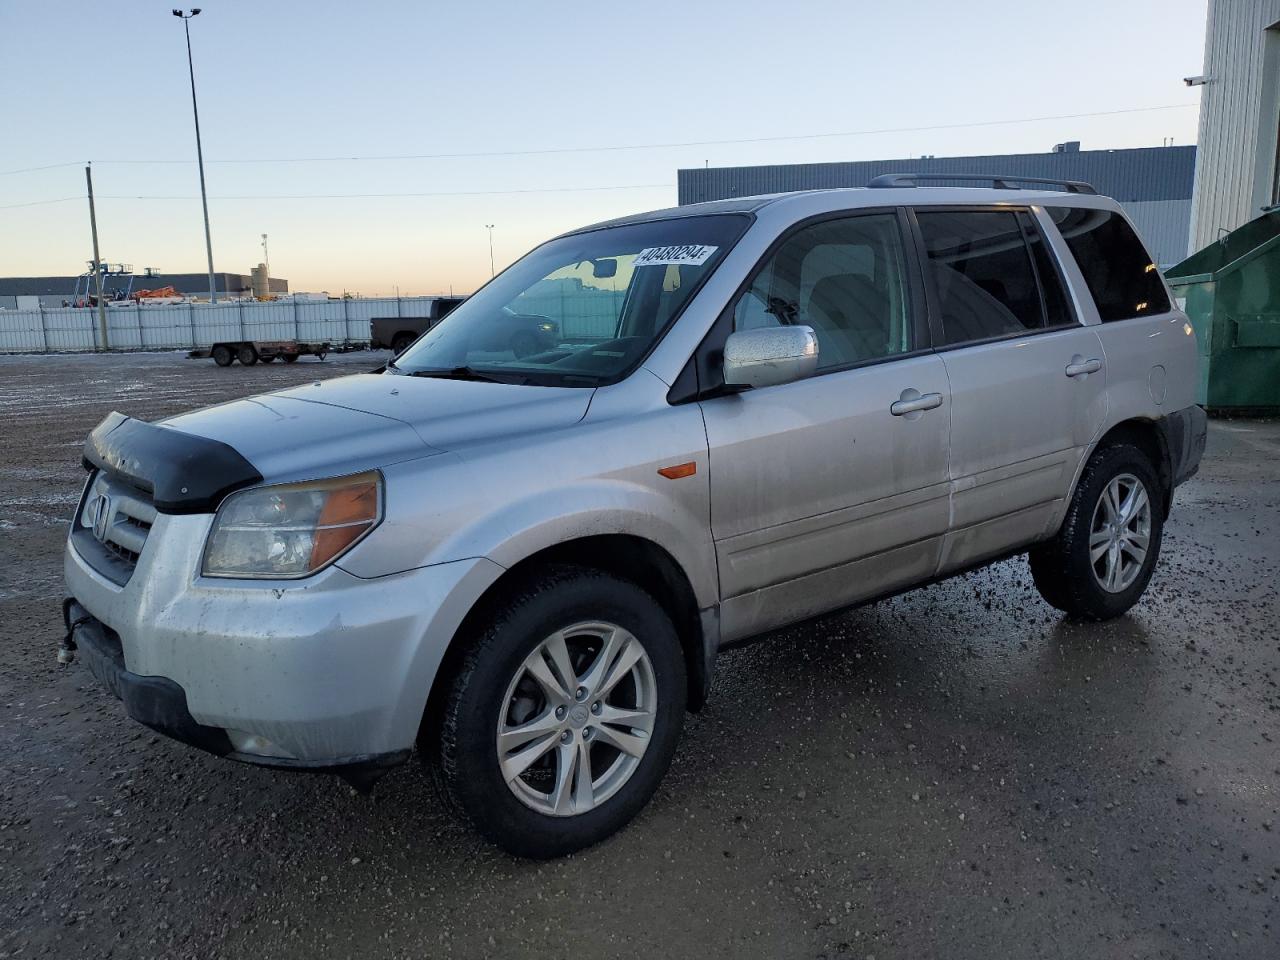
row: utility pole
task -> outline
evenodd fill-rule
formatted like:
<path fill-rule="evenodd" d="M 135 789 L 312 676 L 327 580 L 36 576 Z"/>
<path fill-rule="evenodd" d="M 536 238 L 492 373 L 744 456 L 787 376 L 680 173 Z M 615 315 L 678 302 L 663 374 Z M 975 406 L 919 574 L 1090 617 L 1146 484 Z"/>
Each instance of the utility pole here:
<path fill-rule="evenodd" d="M 489 241 L 489 250 L 491 269 L 491 280 L 495 275 L 494 264 L 493 241 L 493 230 L 495 225 L 491 224 L 485 224 L 487 231 L 488 229 Z"/>
<path fill-rule="evenodd" d="M 270 293 L 269 283 L 270 279 L 270 268 L 268 246 L 268 235 L 264 233 L 261 234 L 263 251 L 264 251 L 264 264 L 267 270 L 268 288 L 268 293 Z"/>
<path fill-rule="evenodd" d="M 183 20 L 189 63 L 189 69 L 197 147 L 197 153 L 207 252 L 210 295 L 210 304 L 216 303 L 216 289 L 205 179 L 194 75 L 193 61 L 189 33 L 189 20 L 201 12 L 201 8 L 192 8 L 187 15 L 178 9 L 171 10 L 173 15 Z"/>
<path fill-rule="evenodd" d="M 102 284 L 102 266 L 100 260 L 100 254 L 91 170 L 91 166 L 87 165 L 85 169 L 87 186 L 92 238 L 93 254 L 93 267 L 95 282 L 99 326 L 100 344 L 100 349 L 104 351 L 108 350 L 108 337 L 106 313 Z"/>

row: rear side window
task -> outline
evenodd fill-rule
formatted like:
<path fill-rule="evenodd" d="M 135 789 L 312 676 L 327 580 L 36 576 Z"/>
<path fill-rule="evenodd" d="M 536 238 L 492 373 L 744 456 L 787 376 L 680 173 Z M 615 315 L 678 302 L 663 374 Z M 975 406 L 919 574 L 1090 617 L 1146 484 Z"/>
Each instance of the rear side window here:
<path fill-rule="evenodd" d="M 1050 208 L 1049 212 L 1078 264 L 1103 322 L 1110 322 L 1169 312 L 1170 305 L 1159 271 L 1135 233 L 1122 216 L 1111 211 L 1080 208 Z"/>
<path fill-rule="evenodd" d="M 1043 295 L 1047 328 L 1076 324 L 1076 319 L 1067 297 L 1059 269 L 1037 224 L 1029 214 L 1024 212 L 1019 215 L 1025 230 Z"/>
<path fill-rule="evenodd" d="M 949 345 L 991 339 L 1045 328 L 1045 319 L 1036 275 L 1018 215 L 1014 210 L 986 211 L 919 211 L 917 216 L 928 258 L 928 266 L 937 295 L 945 341 Z"/>

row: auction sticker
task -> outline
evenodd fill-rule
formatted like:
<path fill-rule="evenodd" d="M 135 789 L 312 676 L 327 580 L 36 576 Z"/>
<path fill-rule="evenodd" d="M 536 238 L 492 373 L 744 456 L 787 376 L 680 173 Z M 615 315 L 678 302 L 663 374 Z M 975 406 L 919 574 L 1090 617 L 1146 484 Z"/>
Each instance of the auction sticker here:
<path fill-rule="evenodd" d="M 634 262 L 635 267 L 650 265 L 702 265 L 719 247 L 711 245 L 688 244 L 690 245 L 666 246 L 647 248 L 640 251 Z"/>

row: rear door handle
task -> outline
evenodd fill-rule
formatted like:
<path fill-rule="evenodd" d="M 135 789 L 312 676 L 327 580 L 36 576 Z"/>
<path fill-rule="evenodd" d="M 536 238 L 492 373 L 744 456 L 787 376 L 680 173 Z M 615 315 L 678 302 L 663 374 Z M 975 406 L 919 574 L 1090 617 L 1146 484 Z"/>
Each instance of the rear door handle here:
<path fill-rule="evenodd" d="M 1067 365 L 1065 369 L 1066 376 L 1074 378 L 1097 372 L 1102 368 L 1102 361 L 1099 359 L 1094 359 L 1084 360 L 1080 358 L 1073 358 L 1072 362 Z"/>
<path fill-rule="evenodd" d="M 890 407 L 890 413 L 895 416 L 904 416 L 940 407 L 943 401 L 942 393 L 929 393 L 921 395 L 913 389 L 903 391 L 902 398 L 892 403 Z"/>

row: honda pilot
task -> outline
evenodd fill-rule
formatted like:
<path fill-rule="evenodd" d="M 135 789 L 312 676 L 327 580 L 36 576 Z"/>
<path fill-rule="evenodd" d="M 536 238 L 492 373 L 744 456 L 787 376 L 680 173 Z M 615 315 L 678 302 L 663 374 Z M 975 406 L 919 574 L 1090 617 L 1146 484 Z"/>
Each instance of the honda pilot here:
<path fill-rule="evenodd" d="M 705 703 L 720 649 L 774 629 L 1023 554 L 1044 601 L 1074 619 L 1114 619 L 1138 603 L 1155 569 L 1175 488 L 1198 469 L 1207 421 L 1194 402 L 1197 361 L 1193 331 L 1121 207 L 1081 183 L 957 188 L 899 174 L 864 187 L 733 199 L 647 213 L 576 230 L 539 246 L 469 298 L 381 370 L 299 386 L 150 423 L 111 413 L 83 447 L 88 477 L 65 548 L 67 641 L 138 722 L 218 756 L 268 767 L 335 771 L 363 787 L 415 753 L 432 771 L 445 799 L 485 836 L 518 856 L 554 857 L 599 841 L 625 825 L 650 799 L 673 757 L 685 714 Z M 547 333 L 531 351 L 502 336 L 513 316 L 545 318 Z"/>

